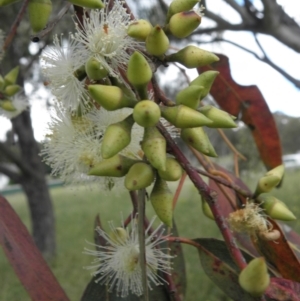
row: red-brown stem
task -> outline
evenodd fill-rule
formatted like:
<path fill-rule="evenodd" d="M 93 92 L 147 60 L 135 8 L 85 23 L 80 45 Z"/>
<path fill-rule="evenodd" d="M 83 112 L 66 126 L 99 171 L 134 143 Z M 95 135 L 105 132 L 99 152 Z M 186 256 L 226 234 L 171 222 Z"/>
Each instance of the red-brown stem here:
<path fill-rule="evenodd" d="M 248 192 L 248 191 L 242 189 L 237 185 L 232 182 L 229 182 L 223 178 L 218 176 L 213 175 L 210 173 L 195 167 L 194 168 L 198 173 L 203 175 L 223 185 L 233 189 L 234 190 L 241 195 L 247 198 L 253 198 L 253 194 Z"/>
<path fill-rule="evenodd" d="M 215 218 L 215 220 L 223 236 L 228 249 L 233 259 L 236 263 L 239 268 L 242 269 L 246 267 L 246 262 L 241 252 L 238 248 L 236 244 L 235 240 L 225 220 L 220 211 L 217 200 L 217 193 L 211 190 L 208 185 L 204 182 L 197 172 L 192 166 L 173 140 L 165 128 L 160 124 L 158 124 L 158 128 L 167 141 L 169 147 L 172 151 L 174 155 L 198 190 L 201 195 L 208 203 Z"/>
<path fill-rule="evenodd" d="M 152 86 L 154 93 L 154 99 L 156 103 L 160 103 L 161 102 L 166 106 L 175 106 L 175 104 L 172 100 L 168 99 L 165 95 L 161 90 L 159 87 L 156 79 L 154 75 L 151 81 L 152 85 Z"/>
<path fill-rule="evenodd" d="M 9 47 L 16 34 L 17 29 L 23 17 L 27 7 L 29 0 L 25 0 L 22 5 L 18 14 L 13 24 L 10 29 L 9 33 L 6 38 L 3 47 L 3 51 L 7 50 Z"/>
<path fill-rule="evenodd" d="M 184 243 L 195 247 L 199 249 L 203 249 L 203 247 L 201 245 L 190 239 L 181 237 L 167 236 L 169 237 L 164 237 L 164 240 L 171 242 L 182 243 Z"/>
<path fill-rule="evenodd" d="M 174 210 L 178 200 L 178 198 L 183 187 L 184 182 L 186 178 L 187 174 L 185 172 L 183 173 L 177 188 L 173 199 L 173 210 Z"/>

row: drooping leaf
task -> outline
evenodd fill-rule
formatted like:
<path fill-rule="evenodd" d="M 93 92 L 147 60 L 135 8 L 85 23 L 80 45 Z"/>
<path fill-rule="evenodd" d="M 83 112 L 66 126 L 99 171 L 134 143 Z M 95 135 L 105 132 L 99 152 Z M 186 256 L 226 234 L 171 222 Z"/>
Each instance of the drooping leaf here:
<path fill-rule="evenodd" d="M 170 250 L 170 254 L 174 256 L 172 260 L 172 264 L 171 277 L 176 290 L 175 293 L 180 299 L 180 300 L 184 300 L 184 298 L 186 291 L 186 272 L 185 263 L 182 246 L 180 243 L 172 242 L 165 243 L 161 244 L 161 247 L 168 247 Z M 173 226 L 171 232 L 172 236 L 174 236 L 178 237 L 179 235 L 177 227 L 174 218 L 173 221 Z"/>
<path fill-rule="evenodd" d="M 200 257 L 201 264 L 205 272 L 210 279 L 229 297 L 235 301 L 257 301 L 261 298 L 255 298 L 250 295 L 242 289 L 239 285 L 238 280 L 238 276 L 239 272 L 238 268 L 231 258 L 224 242 L 214 239 L 195 239 L 194 241 L 200 244 L 202 247 L 198 249 Z M 209 250 L 206 248 L 208 246 Z M 215 253 L 209 252 L 211 251 Z"/>
<path fill-rule="evenodd" d="M 270 169 L 282 164 L 282 154 L 279 136 L 274 119 L 259 89 L 255 85 L 247 86 L 241 86 L 234 81 L 231 76 L 228 57 L 220 54 L 217 54 L 220 59 L 219 61 L 209 66 L 198 68 L 199 73 L 213 69 L 219 71 L 220 73 L 215 80 L 210 91 L 211 94 L 222 109 L 237 117 L 241 115 L 241 120 L 249 127 L 255 141 L 262 160 L 267 168 Z"/>
<path fill-rule="evenodd" d="M 0 196 L 0 243 L 9 261 L 18 277 L 33 301 L 69 301 L 69 299 L 57 281 L 34 243 L 32 238 L 24 225 L 6 199 Z"/>
<path fill-rule="evenodd" d="M 274 300 L 279 301 L 300 301 L 300 283 L 294 282 L 286 279 L 280 278 L 271 278 L 271 282 L 270 285 L 266 291 L 265 294 L 267 298 L 265 299 L 272 301 Z"/>
<path fill-rule="evenodd" d="M 224 242 L 216 239 L 196 239 L 194 240 L 202 246 L 198 249 L 199 251 L 201 263 L 204 270 L 210 279 L 218 286 L 231 298 L 236 301 L 245 300 L 261 300 L 261 297 L 256 298 L 245 292 L 239 285 L 238 280 L 239 270 L 238 268 L 232 259 Z M 265 300 L 270 301 L 299 301 L 300 297 L 299 296 L 300 284 L 286 279 L 274 277 L 271 271 L 268 272 L 271 274 L 271 282 L 265 293 Z M 242 251 L 243 255 L 248 263 L 253 257 Z"/>
<path fill-rule="evenodd" d="M 107 286 L 96 282 L 97 276 L 93 277 L 87 286 L 80 301 L 139 301 L 142 299 L 138 296 L 130 293 L 127 297 L 122 297 L 118 295 L 115 289 L 112 290 L 112 292 L 109 292 Z M 152 290 L 148 290 L 149 297 L 149 301 L 170 301 L 167 291 L 163 285 L 157 286 L 152 285 Z"/>
<path fill-rule="evenodd" d="M 262 239 L 258 237 L 254 243 L 260 252 L 260 253 L 264 255 L 268 262 L 275 266 L 282 276 L 282 277 L 293 281 L 300 282 L 300 264 L 297 258 L 286 239 L 284 234 L 281 229 L 273 219 L 268 219 L 272 226 L 273 230 L 278 230 L 281 234 L 279 238 L 275 241 L 267 241 Z"/>

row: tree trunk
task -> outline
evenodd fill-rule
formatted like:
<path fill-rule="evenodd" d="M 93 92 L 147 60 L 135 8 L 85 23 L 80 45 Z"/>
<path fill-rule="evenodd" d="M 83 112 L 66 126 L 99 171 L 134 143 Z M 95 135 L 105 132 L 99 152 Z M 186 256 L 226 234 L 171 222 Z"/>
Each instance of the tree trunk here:
<path fill-rule="evenodd" d="M 24 174 L 21 178 L 20 183 L 22 186 L 27 197 L 28 203 L 30 210 L 32 225 L 32 235 L 37 246 L 45 257 L 49 258 L 55 255 L 56 246 L 55 237 L 55 221 L 53 208 L 45 176 L 44 167 L 39 156 L 39 147 L 34 137 L 29 110 L 24 112 L 15 118 L 12 119 L 13 128 L 18 137 L 18 141 L 21 152 L 21 158 L 30 168 L 32 172 L 22 173 Z"/>

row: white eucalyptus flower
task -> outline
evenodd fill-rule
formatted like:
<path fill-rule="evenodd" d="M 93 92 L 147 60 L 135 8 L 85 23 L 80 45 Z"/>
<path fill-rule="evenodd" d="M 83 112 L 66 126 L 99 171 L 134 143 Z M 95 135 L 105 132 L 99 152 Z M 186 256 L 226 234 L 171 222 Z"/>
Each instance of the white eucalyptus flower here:
<path fill-rule="evenodd" d="M 74 36 L 75 40 L 85 45 L 86 52 L 86 56 L 93 57 L 108 71 L 110 76 L 121 78 L 119 69 L 126 70 L 130 56 L 134 51 L 141 48 L 142 43 L 135 40 L 127 35 L 127 30 L 128 26 L 132 21 L 126 10 L 122 5 L 122 1 L 116 0 L 113 7 L 109 12 L 109 6 L 106 2 L 106 7 L 101 10 L 94 10 L 90 11 L 89 16 L 83 15 L 83 24 L 75 23 L 77 31 Z"/>
<path fill-rule="evenodd" d="M 53 41 L 53 45 L 46 48 L 43 52 L 41 56 L 42 71 L 49 80 L 49 85 L 53 94 L 63 105 L 66 109 L 72 112 L 76 112 L 79 108 L 85 111 L 85 107 L 89 98 L 89 94 L 85 88 L 85 83 L 75 76 L 76 72 L 85 64 L 87 57 L 84 56 L 83 46 L 80 44 L 69 35 L 68 41 L 64 40 L 62 35 L 59 39 L 56 35 Z"/>
<path fill-rule="evenodd" d="M 118 122 L 122 120 L 130 114 L 130 109 L 124 109 L 111 112 L 107 111 L 103 108 L 99 109 L 94 108 L 91 112 L 81 117 L 74 116 L 57 106 L 56 109 L 56 117 L 53 117 L 49 127 L 49 133 L 41 154 L 46 162 L 51 166 L 53 175 L 61 177 L 66 183 L 75 184 L 83 184 L 83 182 L 92 182 L 100 184 L 101 188 L 106 189 L 110 189 L 115 186 L 122 187 L 122 180 L 118 178 L 91 176 L 87 175 L 91 167 L 102 161 L 101 150 L 101 144 L 102 138 L 107 127 L 112 123 Z M 142 138 L 142 130 L 135 127 L 132 132 L 132 143 L 124 149 L 121 154 L 132 157 L 136 156 L 140 148 L 139 142 Z"/>
<path fill-rule="evenodd" d="M 11 119 L 17 116 L 23 112 L 24 110 L 28 109 L 28 102 L 24 95 L 22 96 L 18 94 L 7 100 L 0 100 L 0 116 L 7 117 L 5 118 Z"/>
<path fill-rule="evenodd" d="M 96 257 L 90 266 L 85 268 L 97 270 L 92 274 L 97 277 L 97 282 L 108 285 L 110 291 L 115 289 L 121 297 L 125 297 L 130 293 L 134 294 L 139 296 L 143 294 L 141 269 L 139 261 L 139 255 L 138 228 L 136 220 L 133 220 L 131 229 L 121 227 L 116 228 L 112 222 L 108 223 L 111 231 L 110 236 L 100 228 L 95 229 L 99 235 L 103 237 L 108 244 L 105 246 L 96 245 L 96 250 L 85 249 L 85 254 L 91 255 Z M 161 229 L 162 224 L 150 234 L 150 229 L 155 219 L 154 216 L 145 232 L 145 250 L 146 270 L 148 281 L 148 286 L 151 290 L 153 285 L 160 285 L 167 282 L 157 273 L 160 272 L 170 274 L 170 259 L 174 257 L 168 254 L 169 249 L 163 248 L 159 248 L 159 245 L 164 242 L 163 233 Z"/>

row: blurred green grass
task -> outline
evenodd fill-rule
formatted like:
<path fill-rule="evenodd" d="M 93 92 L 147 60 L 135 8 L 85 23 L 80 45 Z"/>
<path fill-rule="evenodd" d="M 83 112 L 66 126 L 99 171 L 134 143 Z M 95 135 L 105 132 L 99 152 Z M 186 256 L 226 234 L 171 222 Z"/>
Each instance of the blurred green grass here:
<path fill-rule="evenodd" d="M 93 235 L 94 221 L 96 214 L 100 214 L 102 224 L 107 230 L 107 221 L 114 220 L 117 225 L 120 221 L 121 212 L 125 218 L 131 211 L 131 204 L 128 194 L 106 195 L 95 188 L 93 191 L 82 188 L 72 189 L 64 187 L 50 189 L 54 204 L 56 219 L 57 243 L 57 257 L 48 264 L 69 297 L 71 301 L 79 300 L 85 288 L 91 277 L 88 271 L 82 268 L 90 264 L 92 258 L 87 255 L 82 254 L 84 247 L 89 247 L 86 241 L 93 242 Z M 175 218 L 180 236 L 191 238 L 202 237 L 222 238 L 213 221 L 206 218 L 202 212 L 200 198 L 196 190 L 188 181 L 180 196 L 175 212 Z M 187 292 L 185 300 L 190 301 L 198 300 L 203 301 L 227 300 L 222 294 L 205 275 L 201 267 L 197 251 L 189 246 L 183 246 L 187 272 Z M 0 300 L 7 301 L 29 301 L 30 299 L 9 264 L 1 248 L 0 249 Z M 286 203 L 296 216 L 300 217 L 300 187 L 299 182 L 300 170 L 296 171 L 288 171 L 280 189 L 276 189 L 273 194 Z M 26 225 L 30 230 L 30 223 L 29 214 L 24 195 L 20 193 L 6 197 Z M 243 180 L 254 190 L 256 180 L 252 176 Z M 295 230 L 300 230 L 300 225 L 298 221 L 289 223 Z M 147 206 L 147 214 L 149 218 L 154 214 L 151 206 Z M 175 191 L 176 187 L 173 183 L 172 187 Z"/>

